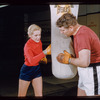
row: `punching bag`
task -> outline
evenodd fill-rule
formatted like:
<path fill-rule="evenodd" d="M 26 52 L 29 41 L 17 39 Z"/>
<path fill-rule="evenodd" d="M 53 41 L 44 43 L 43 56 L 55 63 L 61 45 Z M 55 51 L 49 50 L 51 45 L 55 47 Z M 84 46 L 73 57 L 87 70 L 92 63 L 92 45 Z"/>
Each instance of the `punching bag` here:
<path fill-rule="evenodd" d="M 67 13 L 73 13 L 76 17 L 77 19 L 78 13 L 78 9 L 79 5 L 71 5 L 67 4 L 69 5 L 50 5 L 51 19 L 51 50 L 52 66 L 52 73 L 56 78 L 63 79 L 71 79 L 76 76 L 77 72 L 77 67 L 70 64 L 63 64 L 58 62 L 56 58 L 59 53 L 63 53 L 64 50 L 67 50 L 70 54 L 75 55 L 74 52 L 73 45 L 73 41 L 72 43 L 71 37 L 66 37 L 62 34 L 60 33 L 59 29 L 56 25 L 56 22 L 58 18 L 62 16 L 62 14 L 69 12 Z"/>

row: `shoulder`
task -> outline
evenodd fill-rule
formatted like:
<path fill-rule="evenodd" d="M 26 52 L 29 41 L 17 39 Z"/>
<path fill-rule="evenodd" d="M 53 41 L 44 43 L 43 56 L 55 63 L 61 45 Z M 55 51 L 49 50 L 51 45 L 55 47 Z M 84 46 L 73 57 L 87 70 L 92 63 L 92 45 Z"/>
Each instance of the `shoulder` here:
<path fill-rule="evenodd" d="M 82 38 L 87 37 L 85 38 L 89 37 L 88 38 L 90 37 L 92 32 L 94 32 L 88 27 L 83 25 L 79 30 L 77 36 L 77 37 L 81 37 L 79 38 L 84 37 Z"/>
<path fill-rule="evenodd" d="M 90 28 L 86 26 L 83 25 L 80 29 L 80 33 L 86 34 L 93 33 L 95 32 Z"/>
<path fill-rule="evenodd" d="M 31 45 L 32 45 L 30 41 L 30 39 L 25 43 L 24 47 L 24 51 L 25 50 L 31 49 Z"/>
<path fill-rule="evenodd" d="M 31 45 L 30 47 L 28 43 L 26 43 L 24 47 L 24 51 L 26 51 L 30 49 L 31 49 Z"/>

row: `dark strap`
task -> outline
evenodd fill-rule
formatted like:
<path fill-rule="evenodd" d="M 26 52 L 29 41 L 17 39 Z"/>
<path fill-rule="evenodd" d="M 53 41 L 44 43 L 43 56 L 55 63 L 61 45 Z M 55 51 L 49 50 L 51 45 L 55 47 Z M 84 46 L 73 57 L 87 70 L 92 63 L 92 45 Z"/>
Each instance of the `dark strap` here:
<path fill-rule="evenodd" d="M 93 70 L 94 80 L 94 94 L 97 95 L 98 95 L 98 79 L 96 66 L 93 66 Z"/>
<path fill-rule="evenodd" d="M 94 94 L 97 95 L 98 95 L 98 79 L 96 66 L 100 66 L 100 62 L 98 63 L 93 63 L 89 65 L 89 67 L 93 67 L 93 71 L 94 81 Z"/>
<path fill-rule="evenodd" d="M 94 81 L 94 94 L 97 95 L 98 95 L 98 79 L 96 66 L 100 66 L 100 62 L 96 63 L 93 63 L 89 65 L 89 67 L 93 67 L 93 71 Z"/>
<path fill-rule="evenodd" d="M 100 66 L 100 62 L 96 63 L 91 63 L 88 67 Z"/>

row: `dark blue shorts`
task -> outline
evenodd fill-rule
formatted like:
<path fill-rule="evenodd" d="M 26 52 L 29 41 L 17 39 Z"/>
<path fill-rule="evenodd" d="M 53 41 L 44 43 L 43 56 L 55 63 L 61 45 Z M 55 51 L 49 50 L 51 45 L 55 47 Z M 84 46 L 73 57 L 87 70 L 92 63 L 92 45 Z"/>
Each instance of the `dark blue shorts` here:
<path fill-rule="evenodd" d="M 21 68 L 19 78 L 20 79 L 27 81 L 31 81 L 33 79 L 41 76 L 41 74 L 40 65 L 36 66 L 26 66 L 24 63 L 23 66 Z"/>

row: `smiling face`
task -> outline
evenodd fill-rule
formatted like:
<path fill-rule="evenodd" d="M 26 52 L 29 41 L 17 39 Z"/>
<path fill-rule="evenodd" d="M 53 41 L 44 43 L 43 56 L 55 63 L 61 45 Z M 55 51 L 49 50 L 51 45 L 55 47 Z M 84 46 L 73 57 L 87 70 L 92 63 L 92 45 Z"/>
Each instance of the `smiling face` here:
<path fill-rule="evenodd" d="M 31 36 L 30 34 L 30 38 L 36 42 L 39 42 L 41 38 L 41 31 L 39 30 L 35 30 Z"/>
<path fill-rule="evenodd" d="M 41 31 L 42 31 L 40 27 L 38 25 L 34 24 L 33 24 L 29 26 L 28 31 L 28 37 L 35 41 L 35 42 L 39 42 L 41 38 Z"/>

